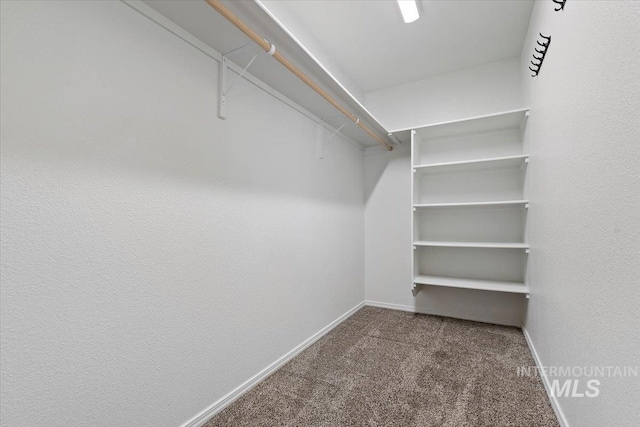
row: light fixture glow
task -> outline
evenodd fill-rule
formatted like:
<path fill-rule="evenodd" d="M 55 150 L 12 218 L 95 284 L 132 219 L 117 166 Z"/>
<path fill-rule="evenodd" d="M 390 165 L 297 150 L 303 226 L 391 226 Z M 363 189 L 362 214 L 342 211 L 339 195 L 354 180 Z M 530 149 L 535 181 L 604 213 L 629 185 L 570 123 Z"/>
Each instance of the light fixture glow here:
<path fill-rule="evenodd" d="M 410 23 L 416 21 L 419 17 L 419 13 L 417 5 L 416 0 L 397 0 L 403 19 L 405 23 Z"/>

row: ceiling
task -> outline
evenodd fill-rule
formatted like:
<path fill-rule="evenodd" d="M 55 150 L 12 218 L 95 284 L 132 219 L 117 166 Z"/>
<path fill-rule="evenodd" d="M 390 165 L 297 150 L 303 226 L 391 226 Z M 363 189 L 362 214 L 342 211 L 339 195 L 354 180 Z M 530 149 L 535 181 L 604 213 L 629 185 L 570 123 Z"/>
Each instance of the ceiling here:
<path fill-rule="evenodd" d="M 364 93 L 423 79 L 433 76 L 519 56 L 524 42 L 533 5 L 533 0 L 445 0 L 418 0 L 421 18 L 411 24 L 404 24 L 396 2 L 392 0 L 350 0 L 346 1 L 326 0 L 284 1 L 292 14 L 313 36 L 353 80 L 357 82 Z"/>

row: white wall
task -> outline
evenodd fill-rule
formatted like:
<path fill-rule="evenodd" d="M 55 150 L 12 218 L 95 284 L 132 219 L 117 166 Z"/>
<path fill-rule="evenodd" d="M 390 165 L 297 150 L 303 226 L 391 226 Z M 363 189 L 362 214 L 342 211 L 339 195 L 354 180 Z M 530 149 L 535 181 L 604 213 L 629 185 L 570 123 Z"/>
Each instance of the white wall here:
<path fill-rule="evenodd" d="M 424 287 L 415 299 L 411 293 L 412 274 L 411 265 L 412 250 L 410 184 L 411 180 L 410 143 L 405 143 L 390 152 L 374 149 L 367 150 L 365 157 L 365 294 L 366 300 L 406 309 L 505 324 L 522 325 L 526 300 L 520 295 L 434 287 Z M 390 129 L 404 128 L 515 109 L 523 106 L 520 86 L 519 61 L 514 59 L 436 77 L 410 84 L 365 94 L 366 106 Z"/>
<path fill-rule="evenodd" d="M 524 91 L 531 107 L 528 131 L 531 159 L 529 166 L 530 230 L 531 253 L 529 263 L 531 298 L 526 319 L 526 327 L 543 365 L 567 366 L 638 366 L 640 359 L 640 279 L 640 180 L 638 170 L 640 163 L 640 2 L 568 1 L 563 12 L 554 12 L 550 2 L 536 2 L 522 56 Z M 560 405 L 570 426 L 640 426 L 640 378 L 630 378 L 603 378 L 598 398 L 560 398 Z M 552 42 L 539 76 L 531 79 L 527 70 L 538 32 L 552 36 Z"/>
<path fill-rule="evenodd" d="M 476 116 L 494 112 L 516 109 L 523 106 L 520 87 L 520 65 L 519 58 L 506 60 L 433 77 L 423 80 L 364 94 L 364 104 L 380 121 L 389 130 L 408 129 L 434 123 Z"/>
<path fill-rule="evenodd" d="M 2 78 L 1 299 L 2 311 L 1 416 L 3 426 L 60 426 L 79 425 L 176 426 L 186 421 L 363 300 L 363 152 L 335 137 L 323 160 L 316 159 L 316 124 L 246 81 L 238 82 L 229 98 L 228 120 L 217 119 L 217 63 L 120 2 L 1 2 Z"/>

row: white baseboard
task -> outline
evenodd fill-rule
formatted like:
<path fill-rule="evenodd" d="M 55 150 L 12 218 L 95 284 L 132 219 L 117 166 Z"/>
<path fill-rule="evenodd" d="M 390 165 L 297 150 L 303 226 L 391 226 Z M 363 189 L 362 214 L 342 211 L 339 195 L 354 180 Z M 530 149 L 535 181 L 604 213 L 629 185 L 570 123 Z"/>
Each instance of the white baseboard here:
<path fill-rule="evenodd" d="M 503 319 L 480 315 L 476 315 L 472 313 L 458 313 L 447 310 L 448 311 L 442 311 L 431 309 L 423 309 L 415 306 L 395 304 L 370 300 L 366 300 L 364 305 L 416 313 L 435 315 L 445 317 L 450 317 L 479 322 L 512 326 L 520 327 L 523 325 L 515 323 L 509 319 Z"/>
<path fill-rule="evenodd" d="M 198 427 L 202 425 L 217 413 L 221 411 L 266 378 L 319 339 L 348 318 L 365 305 L 365 302 L 361 302 L 326 326 L 280 358 L 249 379 L 233 390 L 215 402 L 198 414 L 183 424 L 181 427 Z"/>
<path fill-rule="evenodd" d="M 543 384 L 559 423 L 560 423 L 561 427 L 570 427 L 561 408 L 557 397 L 552 394 L 549 379 L 544 370 L 540 369 L 537 371 L 540 373 Z M 543 366 L 529 334 L 525 327 L 521 327 L 529 348 L 532 354 L 537 367 L 540 368 Z"/>

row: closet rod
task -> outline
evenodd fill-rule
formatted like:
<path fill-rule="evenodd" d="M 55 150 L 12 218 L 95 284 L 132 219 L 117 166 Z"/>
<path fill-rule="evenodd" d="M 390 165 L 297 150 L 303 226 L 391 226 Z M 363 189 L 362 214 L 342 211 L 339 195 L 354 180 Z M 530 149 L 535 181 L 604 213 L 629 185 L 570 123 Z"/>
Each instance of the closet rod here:
<path fill-rule="evenodd" d="M 265 51 L 271 55 L 306 84 L 347 117 L 378 142 L 386 147 L 390 151 L 394 149 L 391 145 L 360 121 L 361 120 L 340 104 L 317 84 L 277 51 L 276 47 L 263 38 L 223 5 L 219 0 L 205 0 L 208 4 L 240 30 Z"/>

